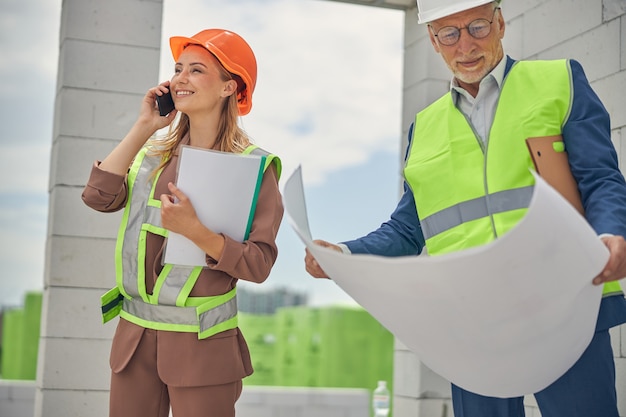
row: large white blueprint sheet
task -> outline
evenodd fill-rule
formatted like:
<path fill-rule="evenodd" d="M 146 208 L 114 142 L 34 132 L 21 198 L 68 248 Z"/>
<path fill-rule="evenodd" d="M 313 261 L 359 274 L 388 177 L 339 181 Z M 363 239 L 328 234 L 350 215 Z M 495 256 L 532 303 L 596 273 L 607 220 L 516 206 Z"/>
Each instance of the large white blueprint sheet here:
<path fill-rule="evenodd" d="M 608 260 L 608 251 L 586 221 L 552 188 L 537 175 L 532 201 L 526 216 L 514 229 L 491 244 L 456 253 L 432 257 L 418 256 L 392 258 L 360 254 L 348 255 L 313 244 L 309 228 L 300 166 L 285 183 L 283 194 L 286 215 L 292 227 L 329 277 L 415 353 L 425 365 L 462 388 L 483 395 L 499 397 L 521 396 L 539 391 L 555 381 L 577 361 L 593 337 L 603 287 L 592 285 L 591 281 L 601 271 Z"/>

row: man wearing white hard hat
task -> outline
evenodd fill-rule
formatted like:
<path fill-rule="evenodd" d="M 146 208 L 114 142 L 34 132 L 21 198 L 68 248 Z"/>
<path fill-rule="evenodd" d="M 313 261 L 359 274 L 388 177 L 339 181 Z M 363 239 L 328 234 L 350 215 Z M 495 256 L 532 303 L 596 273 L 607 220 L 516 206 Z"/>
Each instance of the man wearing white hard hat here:
<path fill-rule="evenodd" d="M 363 237 L 337 245 L 318 239 L 318 244 L 349 253 L 365 253 L 386 256 L 418 255 L 426 247 L 429 255 L 434 256 L 487 244 L 512 229 L 525 214 L 530 202 L 534 180 L 530 170 L 535 169 L 525 140 L 529 138 L 549 138 L 557 152 L 565 152 L 580 195 L 581 210 L 610 252 L 610 257 L 603 271 L 592 282 L 604 288 L 594 338 L 579 360 L 562 377 L 535 395 L 542 417 L 619 417 L 615 385 L 615 367 L 609 329 L 626 322 L 626 300 L 618 281 L 626 275 L 626 184 L 618 166 L 617 156 L 611 140 L 609 115 L 588 82 L 580 64 L 574 60 L 516 61 L 505 55 L 502 43 L 506 26 L 498 0 L 417 0 L 419 24 L 427 24 L 431 43 L 453 74 L 449 92 L 419 113 L 411 127 L 404 174 L 405 178 L 404 194 L 390 219 L 378 229 Z M 523 398 L 497 398 L 474 394 L 452 383 L 454 417 L 524 417 Z M 308 251 L 305 258 L 307 272 L 317 278 L 328 277 Z"/>

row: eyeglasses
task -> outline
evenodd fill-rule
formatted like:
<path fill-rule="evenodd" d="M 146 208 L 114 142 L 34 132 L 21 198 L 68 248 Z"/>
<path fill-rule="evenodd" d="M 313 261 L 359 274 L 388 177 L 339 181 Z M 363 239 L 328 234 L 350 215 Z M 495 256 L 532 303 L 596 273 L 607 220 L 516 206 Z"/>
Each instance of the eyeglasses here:
<path fill-rule="evenodd" d="M 491 25 L 494 20 L 495 14 L 499 7 L 494 9 L 491 21 L 483 18 L 474 20 L 465 27 L 463 28 L 459 28 L 452 26 L 447 26 L 440 29 L 434 35 L 442 45 L 451 46 L 457 43 L 460 38 L 462 29 L 466 29 L 471 36 L 476 39 L 481 39 L 487 37 L 491 31 Z"/>

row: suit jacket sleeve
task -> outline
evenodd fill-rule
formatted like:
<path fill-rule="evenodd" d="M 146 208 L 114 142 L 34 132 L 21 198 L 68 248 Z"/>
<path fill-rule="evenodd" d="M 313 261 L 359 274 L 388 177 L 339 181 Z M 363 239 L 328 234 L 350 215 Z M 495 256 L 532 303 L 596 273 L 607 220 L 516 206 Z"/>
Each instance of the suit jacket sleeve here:
<path fill-rule="evenodd" d="M 363 237 L 351 241 L 343 242 L 349 249 L 353 253 L 358 253 L 371 254 L 385 256 L 400 256 L 415 255 L 420 253 L 424 247 L 424 239 L 419 220 L 413 194 L 405 180 L 403 194 L 395 210 L 391 215 L 389 220 L 384 223 L 376 230 Z M 405 159 L 408 154 L 412 137 L 413 124 L 409 130 L 409 145 Z"/>
<path fill-rule="evenodd" d="M 617 155 L 611 137 L 609 114 L 590 85 L 580 64 L 572 59 L 571 64 L 573 83 L 573 100 L 571 113 L 563 129 L 563 135 L 572 173 L 577 182 L 587 219 L 590 224 L 598 234 L 607 233 L 626 236 L 626 184 L 618 165 Z"/>

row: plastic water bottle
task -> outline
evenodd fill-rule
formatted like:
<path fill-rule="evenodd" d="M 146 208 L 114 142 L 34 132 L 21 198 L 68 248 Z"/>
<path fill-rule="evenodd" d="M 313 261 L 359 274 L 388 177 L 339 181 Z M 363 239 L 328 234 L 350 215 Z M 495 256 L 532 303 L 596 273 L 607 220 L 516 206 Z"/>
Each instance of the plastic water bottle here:
<path fill-rule="evenodd" d="M 389 415 L 390 403 L 390 393 L 388 389 L 385 381 L 381 380 L 382 381 L 378 381 L 378 385 L 373 394 L 373 398 L 372 402 L 374 415 L 376 417 L 385 417 Z"/>

